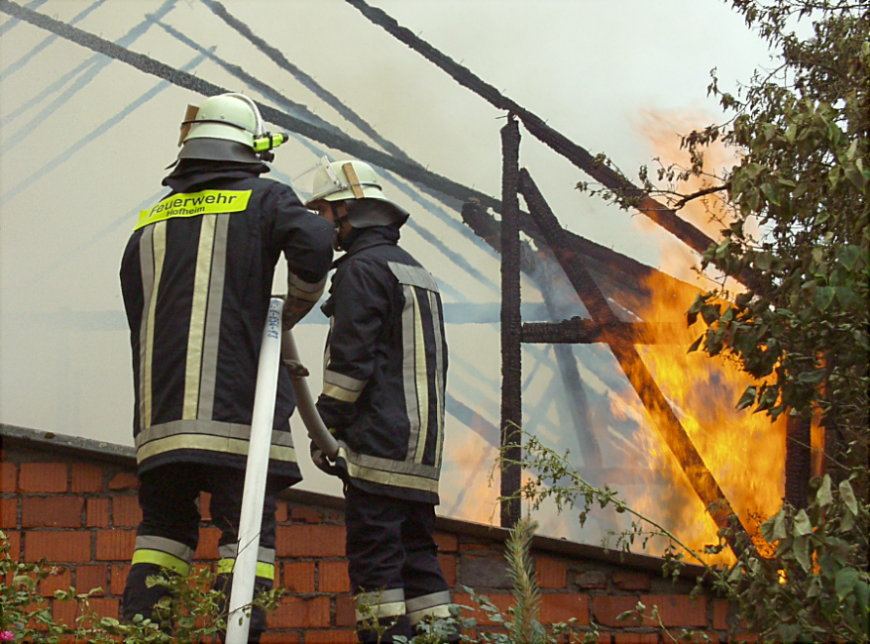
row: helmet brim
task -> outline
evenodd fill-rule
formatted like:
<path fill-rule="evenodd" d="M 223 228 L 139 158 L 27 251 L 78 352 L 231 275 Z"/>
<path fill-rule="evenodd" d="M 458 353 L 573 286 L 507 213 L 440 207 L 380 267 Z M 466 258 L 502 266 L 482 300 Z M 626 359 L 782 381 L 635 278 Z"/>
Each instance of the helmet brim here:
<path fill-rule="evenodd" d="M 230 161 L 244 163 L 259 164 L 263 162 L 251 148 L 237 142 L 228 140 L 208 138 L 195 138 L 186 140 L 178 154 L 178 159 L 195 159 L 221 161 Z"/>

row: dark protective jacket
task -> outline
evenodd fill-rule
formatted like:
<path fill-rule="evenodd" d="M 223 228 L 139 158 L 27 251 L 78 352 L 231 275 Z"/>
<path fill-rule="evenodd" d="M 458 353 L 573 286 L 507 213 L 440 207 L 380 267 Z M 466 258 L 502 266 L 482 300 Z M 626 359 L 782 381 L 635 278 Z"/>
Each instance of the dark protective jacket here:
<path fill-rule="evenodd" d="M 290 186 L 258 176 L 269 168 L 259 164 L 234 164 L 185 160 L 162 182 L 172 188 L 170 195 L 143 212 L 124 252 L 119 274 L 130 331 L 135 389 L 134 435 L 139 469 L 143 472 L 166 463 L 193 462 L 245 468 L 259 353 L 272 287 L 274 270 L 282 252 L 288 265 L 288 306 L 310 310 L 322 291 L 332 260 L 333 229 L 331 224 L 304 208 Z M 270 456 L 270 476 L 287 486 L 301 479 L 288 425 L 295 403 L 287 369 L 281 366 Z"/>
<path fill-rule="evenodd" d="M 333 431 L 340 442 L 337 464 L 347 481 L 366 491 L 408 500 L 438 503 L 438 483 L 442 458 L 447 355 L 441 298 L 435 280 L 410 254 L 398 246 L 399 231 L 391 226 L 359 229 L 346 254 L 337 261 L 328 299 L 321 309 L 331 320 L 325 355 L 323 391 L 316 405 L 327 427 Z"/>

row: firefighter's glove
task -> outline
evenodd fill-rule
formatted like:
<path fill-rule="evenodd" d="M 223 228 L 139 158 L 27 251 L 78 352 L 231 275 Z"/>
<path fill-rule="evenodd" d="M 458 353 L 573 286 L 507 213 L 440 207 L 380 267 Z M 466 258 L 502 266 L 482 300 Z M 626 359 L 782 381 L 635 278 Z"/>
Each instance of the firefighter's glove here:
<path fill-rule="evenodd" d="M 340 476 L 341 472 L 340 468 L 335 465 L 323 451 L 318 447 L 314 441 L 310 441 L 310 453 L 313 463 L 322 471 L 328 474 L 333 475 Z"/>

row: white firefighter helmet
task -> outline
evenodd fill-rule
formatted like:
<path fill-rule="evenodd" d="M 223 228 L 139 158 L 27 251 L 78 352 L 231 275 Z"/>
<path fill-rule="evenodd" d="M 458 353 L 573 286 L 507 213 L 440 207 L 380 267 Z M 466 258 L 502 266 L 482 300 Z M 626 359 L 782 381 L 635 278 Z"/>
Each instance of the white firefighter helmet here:
<path fill-rule="evenodd" d="M 286 135 L 275 135 L 265 132 L 262 118 L 255 102 L 249 97 L 239 93 L 227 93 L 206 98 L 199 107 L 189 106 L 181 127 L 178 159 L 190 158 L 197 159 L 238 161 L 257 164 L 263 160 L 270 160 L 269 150 L 286 141 Z"/>
<path fill-rule="evenodd" d="M 408 211 L 387 198 L 383 192 L 379 177 L 369 164 L 358 160 L 343 160 L 331 162 L 324 156 L 313 178 L 313 194 L 305 203 L 308 208 L 319 201 L 333 202 L 349 200 L 364 200 L 359 205 L 367 204 L 373 207 L 349 207 L 348 218 L 351 225 L 356 228 L 393 224 L 403 225 L 409 216 Z"/>

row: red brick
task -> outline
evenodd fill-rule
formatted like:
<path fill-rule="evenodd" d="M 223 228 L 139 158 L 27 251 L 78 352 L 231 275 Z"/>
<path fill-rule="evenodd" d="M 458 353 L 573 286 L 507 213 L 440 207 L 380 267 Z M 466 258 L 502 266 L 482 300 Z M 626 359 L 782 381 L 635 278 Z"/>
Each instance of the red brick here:
<path fill-rule="evenodd" d="M 110 516 L 109 510 L 110 504 L 110 499 L 106 498 L 98 498 L 92 497 L 86 499 L 86 525 L 89 527 L 108 527 Z"/>
<path fill-rule="evenodd" d="M 18 561 L 20 557 L 21 533 L 16 531 L 4 531 L 3 531 L 9 544 L 9 557 L 14 561 Z"/>
<path fill-rule="evenodd" d="M 68 465 L 64 463 L 33 462 L 20 464 L 19 483 L 20 492 L 41 493 L 53 493 L 66 492 L 68 488 Z"/>
<path fill-rule="evenodd" d="M 614 633 L 614 644 L 659 644 L 659 637 L 658 633 Z"/>
<path fill-rule="evenodd" d="M 453 555 L 439 555 L 438 558 L 439 564 L 448 586 L 453 587 L 456 585 L 457 557 Z"/>
<path fill-rule="evenodd" d="M 622 571 L 618 571 L 613 574 L 611 578 L 615 586 L 621 590 L 632 591 L 645 591 L 650 589 L 651 585 L 651 579 L 647 574 Z"/>
<path fill-rule="evenodd" d="M 325 630 L 321 631 L 316 630 L 305 632 L 305 644 L 356 644 L 358 640 L 355 630 Z"/>
<path fill-rule="evenodd" d="M 276 504 L 276 508 L 275 517 L 276 523 L 286 523 L 289 518 L 289 511 L 286 502 L 278 501 Z"/>
<path fill-rule="evenodd" d="M 82 562 L 91 560 L 91 536 L 90 532 L 74 531 L 53 531 L 49 532 L 29 531 L 26 535 L 24 546 L 25 561 L 34 562 L 44 558 L 49 562 Z"/>
<path fill-rule="evenodd" d="M 112 498 L 112 525 L 116 527 L 137 527 L 142 519 L 142 513 L 138 501 L 138 497 L 134 495 L 119 495 Z"/>
<path fill-rule="evenodd" d="M 282 565 L 283 586 L 294 593 L 311 593 L 315 592 L 315 566 L 314 562 L 289 562 Z"/>
<path fill-rule="evenodd" d="M 343 594 L 336 597 L 335 622 L 335 626 L 355 626 L 356 621 L 355 616 L 355 606 L 351 594 Z"/>
<path fill-rule="evenodd" d="M 492 550 L 492 544 L 487 542 L 488 543 L 483 543 L 475 541 L 464 541 L 459 543 L 459 550 L 464 551 Z"/>
<path fill-rule="evenodd" d="M 315 525 L 291 525 L 277 527 L 277 556 L 282 557 L 327 557 L 344 556 L 345 550 L 345 528 L 341 526 Z"/>
<path fill-rule="evenodd" d="M 71 491 L 79 493 L 94 493 L 103 491 L 103 469 L 97 466 L 85 463 L 73 463 L 71 467 Z"/>
<path fill-rule="evenodd" d="M 295 505 L 290 507 L 290 520 L 308 523 L 322 523 L 324 520 L 323 514 L 319 510 L 306 506 L 297 506 Z"/>
<path fill-rule="evenodd" d="M 542 595 L 541 601 L 540 620 L 543 624 L 550 624 L 558 622 L 566 622 L 575 617 L 579 625 L 585 625 L 589 623 L 589 596 L 572 593 L 547 593 Z"/>
<path fill-rule="evenodd" d="M 589 589 L 602 589 L 607 587 L 607 577 L 602 571 L 594 570 L 587 570 L 577 574 L 574 581 L 578 587 Z"/>
<path fill-rule="evenodd" d="M 692 598 L 687 595 L 643 595 L 640 600 L 647 606 L 647 615 L 654 605 L 658 607 L 659 616 L 663 624 L 668 627 L 673 626 L 687 627 L 692 626 L 706 626 L 707 622 L 706 613 L 706 601 L 705 597 Z M 648 620 L 648 625 L 656 625 L 653 621 Z"/>
<path fill-rule="evenodd" d="M 537 582 L 541 588 L 565 588 L 567 581 L 567 566 L 565 562 L 556 560 L 546 557 L 536 557 L 535 562 L 535 567 Z"/>
<path fill-rule="evenodd" d="M 624 612 L 634 610 L 639 600 L 639 597 L 617 596 L 597 596 L 592 598 L 592 617 L 600 624 L 608 626 L 629 627 L 639 625 L 640 621 L 632 618 L 621 621 L 617 621 L 617 617 Z"/>
<path fill-rule="evenodd" d="M 0 492 L 17 492 L 17 484 L 18 466 L 14 463 L 6 461 L 0 461 Z"/>
<path fill-rule="evenodd" d="M 434 539 L 437 545 L 439 552 L 456 552 L 458 549 L 458 540 L 455 534 L 435 532 Z"/>
<path fill-rule="evenodd" d="M 462 617 L 472 617 L 477 620 L 478 625 L 484 625 L 488 626 L 497 624 L 489 618 L 490 613 L 483 611 L 479 607 L 471 598 L 469 594 L 463 593 L 456 593 L 453 597 L 453 602 L 465 606 L 471 607 L 472 610 L 462 609 Z M 490 602 L 495 605 L 504 617 L 508 616 L 507 609 L 514 604 L 514 599 L 512 595 L 506 594 L 485 594 Z"/>
<path fill-rule="evenodd" d="M 96 537 L 96 561 L 121 561 L 130 560 L 134 549 L 135 544 L 136 530 L 126 530 L 113 529 L 109 530 L 98 530 Z"/>
<path fill-rule="evenodd" d="M 201 521 L 206 522 L 212 522 L 212 517 L 210 505 L 211 501 L 211 494 L 207 492 L 200 492 L 198 507 Z"/>
<path fill-rule="evenodd" d="M 44 597 L 51 597 L 57 589 L 67 591 L 72 584 L 72 578 L 70 569 L 63 567 L 56 567 L 50 575 L 39 582 L 39 594 Z"/>
<path fill-rule="evenodd" d="M 268 615 L 268 624 L 270 628 L 299 628 L 326 627 L 330 626 L 330 602 L 328 597 L 301 598 L 292 596 L 286 596 L 281 600 L 277 609 Z"/>
<path fill-rule="evenodd" d="M 343 560 L 339 561 L 320 561 L 318 565 L 319 569 L 319 578 L 318 589 L 322 592 L 346 592 L 351 591 L 346 561 Z"/>
<path fill-rule="evenodd" d="M 68 496 L 53 496 L 49 497 L 22 497 L 22 528 L 43 527 L 70 527 L 77 528 L 82 526 L 82 514 L 84 506 L 84 499 L 80 497 Z"/>
<path fill-rule="evenodd" d="M 267 631 L 261 636 L 260 643 L 263 644 L 298 644 L 302 641 L 300 633 Z"/>
<path fill-rule="evenodd" d="M 18 498 L 0 498 L 0 528 L 18 528 Z"/>
<path fill-rule="evenodd" d="M 218 545 L 222 531 L 215 527 L 200 528 L 198 545 L 193 559 L 200 559 L 215 560 L 219 559 Z"/>
<path fill-rule="evenodd" d="M 718 599 L 713 601 L 713 628 L 719 630 L 724 630 L 728 628 L 728 624 L 727 622 L 729 610 L 729 606 L 726 600 Z"/>
<path fill-rule="evenodd" d="M 97 564 L 93 565 L 78 565 L 76 568 L 76 580 L 75 584 L 76 588 L 79 593 L 86 593 L 98 587 L 103 589 L 103 594 L 105 594 L 109 587 L 108 580 L 108 566 L 104 564 Z"/>
<path fill-rule="evenodd" d="M 99 597 L 94 597 L 87 600 L 90 606 L 91 612 L 95 613 L 100 618 L 105 617 L 117 619 L 119 616 L 119 607 L 120 603 L 117 598 Z"/>
<path fill-rule="evenodd" d="M 137 476 L 133 473 L 127 472 L 119 472 L 110 478 L 108 486 L 110 490 L 118 491 L 138 489 L 139 483 Z"/>
<path fill-rule="evenodd" d="M 122 595 L 126 583 L 126 579 L 130 569 L 130 564 L 114 564 L 110 566 L 110 583 L 109 581 L 110 594 L 115 595 Z"/>
<path fill-rule="evenodd" d="M 66 625 L 72 627 L 76 625 L 75 619 L 81 614 L 77 602 L 73 601 L 62 601 L 55 599 L 51 601 L 52 615 L 57 623 Z"/>

